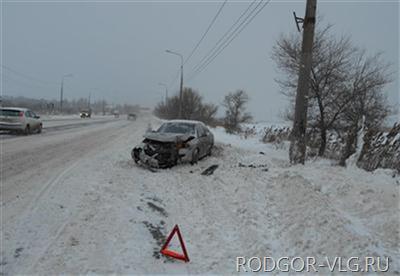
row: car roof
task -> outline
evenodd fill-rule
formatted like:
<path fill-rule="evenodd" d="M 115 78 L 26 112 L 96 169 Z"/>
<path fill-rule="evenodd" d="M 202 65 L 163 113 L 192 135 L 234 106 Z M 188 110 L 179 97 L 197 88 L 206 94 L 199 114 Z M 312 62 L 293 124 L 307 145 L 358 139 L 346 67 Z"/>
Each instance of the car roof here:
<path fill-rule="evenodd" d="M 30 110 L 26 108 L 14 107 L 0 107 L 1 110 L 10 110 L 21 111 L 25 111 Z"/>
<path fill-rule="evenodd" d="M 171 120 L 164 122 L 167 123 L 181 123 L 196 124 L 200 124 L 204 126 L 206 125 L 203 122 L 194 120 L 189 120 L 177 119 L 173 119 L 175 120 Z"/>

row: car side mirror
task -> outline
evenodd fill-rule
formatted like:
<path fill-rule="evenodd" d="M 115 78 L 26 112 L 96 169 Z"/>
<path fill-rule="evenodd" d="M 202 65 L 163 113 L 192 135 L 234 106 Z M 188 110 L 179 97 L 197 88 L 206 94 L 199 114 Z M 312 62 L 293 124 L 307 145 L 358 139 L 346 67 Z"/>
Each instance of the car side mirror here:
<path fill-rule="evenodd" d="M 37 115 L 33 118 L 38 119 L 41 117 Z"/>

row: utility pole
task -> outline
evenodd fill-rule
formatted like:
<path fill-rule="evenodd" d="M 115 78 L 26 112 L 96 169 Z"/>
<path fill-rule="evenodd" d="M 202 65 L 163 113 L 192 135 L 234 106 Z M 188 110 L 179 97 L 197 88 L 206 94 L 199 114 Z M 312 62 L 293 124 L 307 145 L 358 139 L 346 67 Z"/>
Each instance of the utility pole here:
<path fill-rule="evenodd" d="M 62 113 L 63 97 L 63 88 L 64 78 L 63 76 L 61 83 L 60 98 L 60 113 Z"/>
<path fill-rule="evenodd" d="M 70 74 L 66 74 L 68 75 L 63 75 L 61 82 L 60 97 L 60 113 L 62 113 L 63 101 L 63 92 L 64 82 L 64 78 L 68 77 L 72 77 L 74 75 Z"/>
<path fill-rule="evenodd" d="M 314 32 L 316 17 L 316 12 L 317 0 L 307 0 L 306 7 L 305 17 L 303 20 L 303 36 L 301 60 L 296 97 L 294 120 L 291 136 L 291 140 L 289 152 L 289 156 L 291 164 L 304 164 L 306 152 L 306 140 L 307 118 L 308 98 L 308 94 L 310 86 L 310 77 L 312 62 L 312 51 L 314 36 Z"/>

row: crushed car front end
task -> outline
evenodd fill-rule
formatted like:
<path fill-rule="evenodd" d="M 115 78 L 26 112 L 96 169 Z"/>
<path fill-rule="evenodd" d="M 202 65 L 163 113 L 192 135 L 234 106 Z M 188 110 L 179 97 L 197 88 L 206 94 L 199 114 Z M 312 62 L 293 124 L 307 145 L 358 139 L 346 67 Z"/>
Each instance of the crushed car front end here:
<path fill-rule="evenodd" d="M 139 163 L 156 168 L 168 168 L 174 166 L 179 162 L 190 161 L 191 153 L 191 145 L 190 141 L 195 137 L 186 135 L 162 135 L 155 133 L 146 134 L 142 143 L 134 148 L 131 153 L 132 157 L 136 163 Z"/>

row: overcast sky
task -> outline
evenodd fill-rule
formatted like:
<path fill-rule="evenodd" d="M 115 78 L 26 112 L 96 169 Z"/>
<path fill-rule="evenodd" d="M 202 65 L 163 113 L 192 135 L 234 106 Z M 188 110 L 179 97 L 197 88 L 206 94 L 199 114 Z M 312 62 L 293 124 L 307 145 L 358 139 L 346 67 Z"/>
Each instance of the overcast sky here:
<path fill-rule="evenodd" d="M 143 2 L 131 1 L 109 2 L 73 2 L 3 1 L 2 14 L 2 65 L 9 69 L 2 68 L 2 95 L 34 97 L 59 100 L 60 82 L 63 75 L 72 73 L 73 77 L 65 78 L 65 99 L 85 97 L 91 92 L 95 100 L 104 99 L 109 102 L 139 104 L 151 107 L 164 96 L 164 88 L 158 82 L 169 84 L 169 94 L 177 93 L 179 83 L 176 77 L 180 63 L 180 57 L 165 53 L 166 49 L 175 50 L 187 57 L 202 35 L 223 1 L 207 2 L 195 1 L 173 2 L 169 1 Z M 270 58 L 271 50 L 279 35 L 297 31 L 294 22 L 292 11 L 303 17 L 305 9 L 305 1 L 285 1 L 275 0 L 268 4 L 261 12 L 213 62 L 201 73 L 191 80 L 185 78 L 184 85 L 197 89 L 207 102 L 221 103 L 225 93 L 239 89 L 245 89 L 250 96 L 249 108 L 257 120 L 276 121 L 288 101 L 280 94 L 274 79 L 279 76 L 275 65 Z M 318 0 L 317 14 L 324 17 L 324 23 L 334 23 L 333 32 L 338 35 L 350 34 L 355 45 L 365 48 L 370 55 L 383 50 L 385 60 L 393 64 L 395 81 L 386 87 L 386 92 L 391 103 L 399 105 L 399 1 L 326 1 Z M 193 56 L 184 66 L 184 73 L 187 78 L 192 72 L 194 67 L 215 44 L 247 7 L 251 1 L 228 1 L 211 29 Z"/>

